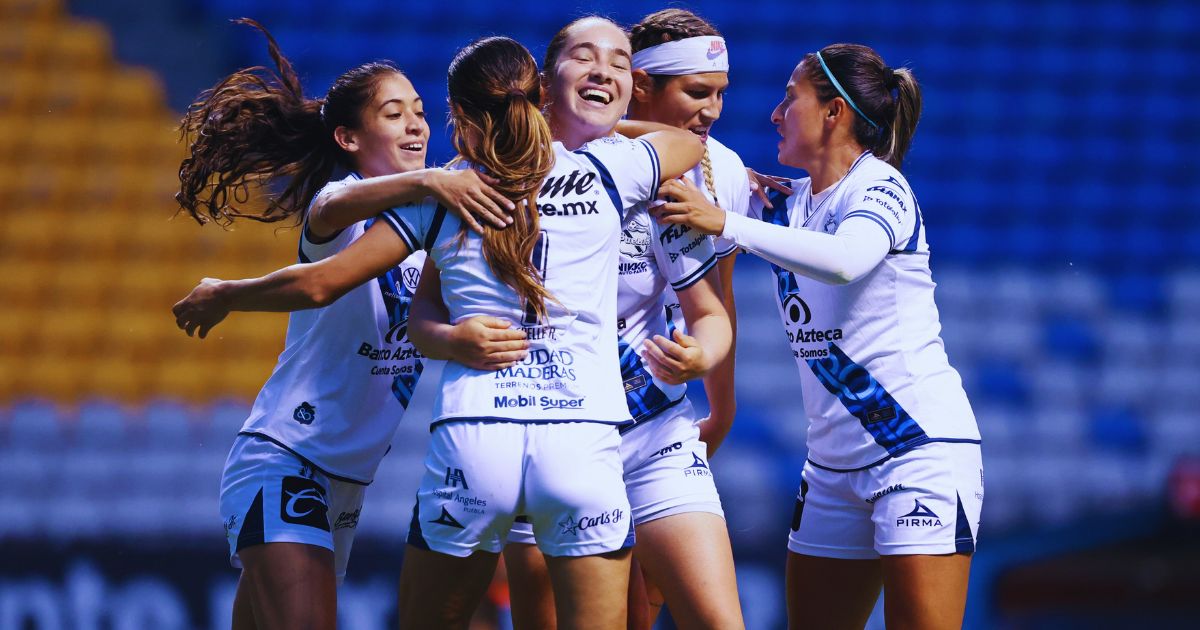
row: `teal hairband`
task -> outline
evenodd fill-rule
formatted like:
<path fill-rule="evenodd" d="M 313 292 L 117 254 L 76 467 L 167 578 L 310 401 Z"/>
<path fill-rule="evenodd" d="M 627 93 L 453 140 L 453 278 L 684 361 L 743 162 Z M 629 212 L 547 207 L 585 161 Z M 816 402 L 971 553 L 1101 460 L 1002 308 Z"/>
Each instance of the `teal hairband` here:
<path fill-rule="evenodd" d="M 816 55 L 824 72 L 832 84 L 838 92 L 852 108 L 857 113 L 875 129 L 879 130 L 880 126 L 862 112 L 837 80 L 833 75 L 823 58 L 819 50 Z"/>

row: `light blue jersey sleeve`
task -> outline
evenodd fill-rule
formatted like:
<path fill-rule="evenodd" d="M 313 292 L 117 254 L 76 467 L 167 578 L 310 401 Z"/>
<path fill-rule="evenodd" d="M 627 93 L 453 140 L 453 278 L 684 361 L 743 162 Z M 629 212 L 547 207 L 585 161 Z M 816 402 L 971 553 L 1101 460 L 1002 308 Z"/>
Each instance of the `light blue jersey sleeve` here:
<path fill-rule="evenodd" d="M 439 205 L 435 200 L 428 198 L 418 203 L 411 203 L 388 209 L 380 214 L 379 218 L 387 223 L 407 245 L 411 252 L 427 249 L 430 245 L 431 229 L 434 223 L 434 219 L 438 212 Z"/>

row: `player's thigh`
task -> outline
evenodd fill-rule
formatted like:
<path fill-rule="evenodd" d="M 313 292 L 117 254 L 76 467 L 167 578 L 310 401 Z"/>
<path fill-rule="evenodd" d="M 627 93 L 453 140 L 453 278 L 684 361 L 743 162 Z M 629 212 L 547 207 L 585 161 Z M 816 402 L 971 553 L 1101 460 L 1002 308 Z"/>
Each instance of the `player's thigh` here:
<path fill-rule="evenodd" d="M 933 628 L 956 627 L 961 624 L 965 606 L 971 555 L 974 551 L 982 500 L 982 465 L 978 444 L 932 443 L 915 448 L 867 472 L 863 478 L 882 495 L 874 502 L 875 546 L 883 558 L 885 609 L 889 627 Z"/>
<path fill-rule="evenodd" d="M 529 542 L 514 542 L 511 536 L 503 552 L 509 585 L 511 612 L 514 630 L 530 630 L 553 629 L 555 625 L 555 609 L 553 591 L 545 558 L 533 542 L 532 528 L 524 524 L 529 529 L 528 534 Z M 514 529 L 522 525 L 517 523 Z"/>
<path fill-rule="evenodd" d="M 790 629 L 839 630 L 861 630 L 865 625 L 878 598 L 883 582 L 882 568 L 879 560 L 853 560 L 812 556 L 789 552 L 786 571 L 787 610 Z"/>
<path fill-rule="evenodd" d="M 559 630 L 613 630 L 625 628 L 627 623 L 627 605 L 631 552 L 628 548 L 594 555 L 546 557 L 547 564 L 554 592 L 557 612 L 557 626 Z"/>
<path fill-rule="evenodd" d="M 886 627 L 890 630 L 920 629 L 925 630 L 955 629 L 961 627 L 965 610 L 971 556 L 967 554 L 950 554 L 946 555 L 915 555 L 885 556 L 881 558 L 884 586 Z"/>
<path fill-rule="evenodd" d="M 878 598 L 882 584 L 882 572 L 874 546 L 874 526 L 871 506 L 853 491 L 853 474 L 824 470 L 807 463 L 804 468 L 789 533 L 787 571 L 787 605 L 790 629 L 863 628 Z"/>
<path fill-rule="evenodd" d="M 448 630 L 468 627 L 472 615 L 482 599 L 495 572 L 499 554 L 478 551 L 464 557 L 455 556 L 407 545 L 399 585 L 399 607 L 400 627 L 406 630 Z"/>
<path fill-rule="evenodd" d="M 661 590 L 676 622 L 682 628 L 741 628 L 743 624 L 737 590 L 733 558 L 725 520 L 719 516 L 705 512 L 687 512 L 669 516 L 638 525 L 635 554 L 653 584 Z"/>
<path fill-rule="evenodd" d="M 332 627 L 336 614 L 336 586 L 339 565 L 343 571 L 354 529 L 345 527 L 335 536 L 331 513 L 333 509 L 355 512 L 361 507 L 363 487 L 329 480 L 323 473 L 275 444 L 243 435 L 236 439 L 223 471 L 220 504 L 233 566 L 243 568 L 237 599 L 236 618 L 243 619 L 249 610 L 259 627 Z"/>
<path fill-rule="evenodd" d="M 336 584 L 333 552 L 329 549 L 301 543 L 266 543 L 242 549 L 239 554 L 243 567 L 238 597 L 246 596 L 258 630 L 291 629 L 334 629 L 336 625 Z"/>

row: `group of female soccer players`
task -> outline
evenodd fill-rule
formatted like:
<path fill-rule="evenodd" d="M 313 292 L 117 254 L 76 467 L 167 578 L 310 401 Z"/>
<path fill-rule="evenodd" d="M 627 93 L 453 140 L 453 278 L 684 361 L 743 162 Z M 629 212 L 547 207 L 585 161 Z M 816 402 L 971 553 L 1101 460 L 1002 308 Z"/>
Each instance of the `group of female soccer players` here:
<path fill-rule="evenodd" d="M 322 99 L 306 99 L 288 61 L 264 29 L 277 73 L 254 68 L 233 74 L 202 95 L 183 120 L 191 151 L 181 168 L 180 204 L 199 221 L 294 219 L 302 225 L 297 264 L 253 280 L 205 280 L 174 308 L 179 327 L 202 337 L 233 310 L 291 311 L 285 349 L 233 445 L 222 480 L 221 507 L 232 561 L 242 569 L 233 611 L 234 628 L 330 628 L 363 498 L 428 359 L 445 359 L 399 587 L 401 628 L 465 628 L 504 552 L 516 628 L 649 628 L 664 602 L 682 628 L 743 628 L 728 534 L 708 461 L 734 421 L 732 262 L 740 249 L 768 259 L 777 283 L 780 315 L 800 371 L 810 444 L 788 543 L 787 596 L 790 627 L 862 627 L 883 588 L 888 627 L 953 627 L 961 623 L 983 489 L 978 431 L 961 386 L 942 349 L 920 209 L 899 168 L 920 114 L 920 91 L 909 70 L 888 68 L 869 47 L 839 44 L 802 56 L 775 111 L 780 162 L 809 174 L 791 182 L 747 172 L 737 155 L 710 136 L 729 80 L 729 51 L 715 28 L 687 10 L 669 9 L 649 15 L 628 34 L 608 19 L 590 16 L 568 24 L 550 42 L 541 71 L 527 49 L 512 39 L 491 36 L 469 44 L 451 61 L 447 83 L 456 158 L 443 168 L 424 168 L 429 131 L 420 96 L 395 65 L 379 61 L 346 71 Z M 700 419 L 684 396 L 686 381 L 703 377 L 712 414 Z M 257 214 L 238 208 L 251 188 L 279 181 L 271 203 Z"/>

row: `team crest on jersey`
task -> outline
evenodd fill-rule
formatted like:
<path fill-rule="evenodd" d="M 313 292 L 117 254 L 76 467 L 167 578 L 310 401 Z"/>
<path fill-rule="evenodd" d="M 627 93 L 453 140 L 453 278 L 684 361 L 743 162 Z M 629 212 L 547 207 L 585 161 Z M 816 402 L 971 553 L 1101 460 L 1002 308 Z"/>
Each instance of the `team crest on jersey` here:
<path fill-rule="evenodd" d="M 649 220 L 648 216 L 638 211 L 632 215 L 622 227 L 620 242 L 620 252 L 624 257 L 637 258 L 645 257 L 650 248 L 651 240 Z"/>
<path fill-rule="evenodd" d="M 826 220 L 823 227 L 823 231 L 828 234 L 834 234 L 839 226 L 838 222 L 834 213 L 831 211 L 827 216 Z"/>

